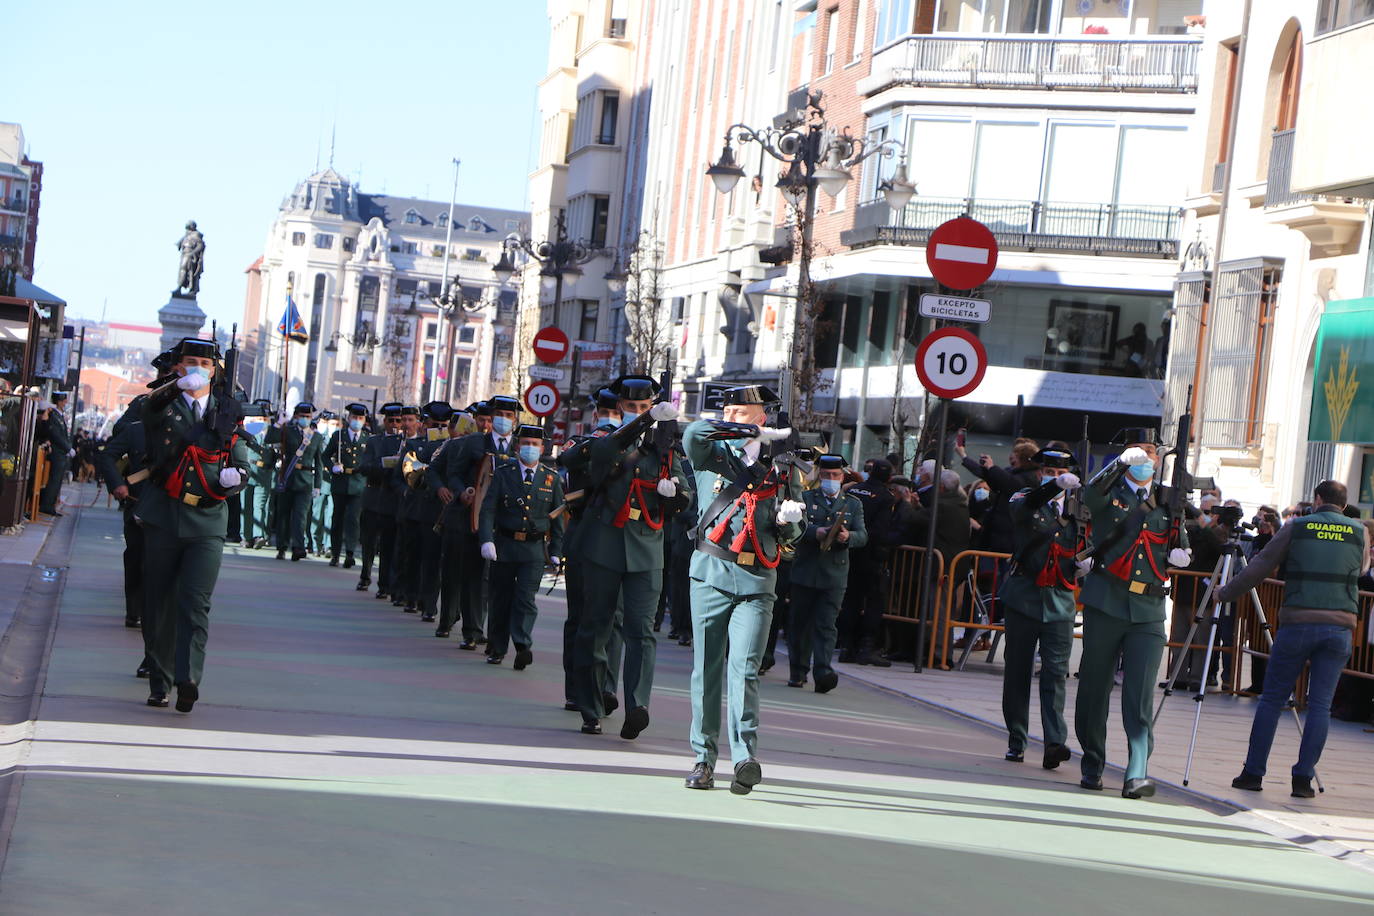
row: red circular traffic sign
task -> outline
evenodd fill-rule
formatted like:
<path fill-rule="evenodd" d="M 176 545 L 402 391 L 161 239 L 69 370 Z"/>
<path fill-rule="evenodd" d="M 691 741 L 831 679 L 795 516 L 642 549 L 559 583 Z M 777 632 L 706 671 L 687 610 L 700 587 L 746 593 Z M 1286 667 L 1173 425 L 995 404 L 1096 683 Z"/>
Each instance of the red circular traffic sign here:
<path fill-rule="evenodd" d="M 980 385 L 987 368 L 987 355 L 981 341 L 969 331 L 959 328 L 943 328 L 932 332 L 921 341 L 916 351 L 915 366 L 920 381 L 931 394 L 944 399 L 956 399 L 971 393 Z"/>
<path fill-rule="evenodd" d="M 548 326 L 539 330 L 533 338 L 533 348 L 534 354 L 540 361 L 550 364 L 558 363 L 567 355 L 570 345 L 568 336 L 556 326 Z"/>
<path fill-rule="evenodd" d="M 933 277 L 946 287 L 958 290 L 971 290 L 985 283 L 996 267 L 998 248 L 994 235 L 984 224 L 967 217 L 959 217 L 942 224 L 933 231 L 926 248 L 926 260 Z"/>
<path fill-rule="evenodd" d="M 547 381 L 536 381 L 527 388 L 524 394 L 525 405 L 532 414 L 542 417 L 550 415 L 558 409 L 560 402 L 560 396 L 557 388 L 551 383 Z"/>

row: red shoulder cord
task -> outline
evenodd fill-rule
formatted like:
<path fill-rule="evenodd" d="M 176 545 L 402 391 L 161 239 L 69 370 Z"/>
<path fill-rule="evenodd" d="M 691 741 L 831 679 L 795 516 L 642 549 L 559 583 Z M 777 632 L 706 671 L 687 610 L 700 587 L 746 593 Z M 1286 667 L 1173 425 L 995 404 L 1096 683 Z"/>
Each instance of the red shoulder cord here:
<path fill-rule="evenodd" d="M 640 518 L 651 530 L 661 530 L 664 523 L 664 509 L 660 504 L 658 516 L 655 518 L 648 508 L 645 498 L 646 492 L 656 492 L 657 482 L 671 477 L 672 456 L 670 452 L 666 465 L 660 469 L 658 477 L 652 480 L 635 477 L 631 480 L 626 499 L 613 521 L 614 527 L 623 528 L 630 517 L 631 512 L 636 503 L 641 513 Z"/>
<path fill-rule="evenodd" d="M 1140 534 L 1130 548 L 1122 554 L 1120 558 L 1108 567 L 1108 571 L 1123 581 L 1129 581 L 1131 574 L 1131 567 L 1136 550 L 1142 546 L 1166 544 L 1169 536 L 1165 533 L 1157 533 L 1142 529 Z M 1146 548 L 1146 558 L 1153 573 L 1161 581 L 1165 581 L 1167 577 L 1157 568 L 1153 552 Z"/>
<path fill-rule="evenodd" d="M 231 456 L 231 449 L 239 437 L 235 433 L 231 438 L 228 449 L 206 450 L 192 444 L 185 449 L 174 473 L 169 476 L 165 486 L 166 493 L 174 499 L 181 498 L 188 466 L 194 470 L 207 498 L 217 501 L 224 501 L 228 495 L 215 493 L 204 475 L 202 463 L 208 461 L 222 463 Z"/>
<path fill-rule="evenodd" d="M 745 511 L 744 525 L 741 530 L 730 543 L 729 550 L 738 554 L 744 549 L 747 540 L 752 547 L 762 566 L 768 569 L 776 568 L 780 563 L 782 552 L 781 544 L 774 557 L 770 559 L 763 551 L 759 542 L 755 514 L 758 502 L 775 497 L 780 487 L 775 483 L 769 487 L 761 487 L 751 491 L 747 490 L 741 493 L 729 509 L 721 515 L 721 520 L 709 534 L 709 539 L 718 545 L 728 530 L 729 523 L 736 510 L 742 506 Z"/>
<path fill-rule="evenodd" d="M 1064 575 L 1062 561 L 1072 559 L 1076 556 L 1076 552 L 1063 546 L 1056 540 L 1051 542 L 1049 555 L 1044 567 L 1035 579 L 1036 585 L 1042 587 L 1058 587 L 1071 590 L 1074 584 Z"/>

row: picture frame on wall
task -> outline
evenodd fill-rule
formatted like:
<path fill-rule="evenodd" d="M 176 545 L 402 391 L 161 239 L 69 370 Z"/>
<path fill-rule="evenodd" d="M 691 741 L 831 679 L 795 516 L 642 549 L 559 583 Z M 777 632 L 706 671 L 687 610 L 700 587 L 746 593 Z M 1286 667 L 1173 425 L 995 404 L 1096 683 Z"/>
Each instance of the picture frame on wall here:
<path fill-rule="evenodd" d="M 1044 353 L 1061 357 L 1084 357 L 1104 360 L 1111 359 L 1117 338 L 1120 308 L 1115 305 L 1100 305 L 1051 299 L 1049 305 L 1048 325 Z"/>

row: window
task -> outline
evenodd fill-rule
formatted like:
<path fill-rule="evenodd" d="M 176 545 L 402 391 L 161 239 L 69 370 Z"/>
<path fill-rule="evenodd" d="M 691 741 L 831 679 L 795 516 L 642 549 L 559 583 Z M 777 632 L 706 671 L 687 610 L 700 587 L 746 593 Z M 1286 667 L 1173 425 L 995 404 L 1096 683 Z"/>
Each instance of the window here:
<path fill-rule="evenodd" d="M 405 297 L 418 293 L 418 282 L 413 279 L 398 279 L 395 286 L 395 290 L 397 298 Z"/>
<path fill-rule="evenodd" d="M 839 19 L 838 8 L 830 10 L 826 16 L 826 41 L 824 63 L 824 73 L 828 74 L 833 72 L 838 38 L 838 25 Z"/>
<path fill-rule="evenodd" d="M 317 233 L 314 237 L 314 247 L 321 249 L 332 249 L 334 240 L 333 234 Z"/>
<path fill-rule="evenodd" d="M 432 322 L 427 322 L 425 328 L 425 339 L 429 341 L 433 341 L 437 339 L 437 325 Z"/>
<path fill-rule="evenodd" d="M 604 196 L 593 196 L 592 201 L 591 226 L 589 237 L 589 243 L 594 247 L 605 247 L 607 238 L 609 215 L 609 198 Z"/>
<path fill-rule="evenodd" d="M 814 45 L 816 25 L 816 14 L 812 12 L 797 22 L 794 28 L 794 36 L 800 35 L 802 40 L 799 70 L 796 85 L 801 86 L 808 84 L 814 74 Z"/>
<path fill-rule="evenodd" d="M 851 52 L 851 61 L 857 61 L 861 58 L 863 50 L 869 0 L 859 0 L 854 5 L 854 11 L 853 34 Z"/>
<path fill-rule="evenodd" d="M 514 232 L 519 230 L 520 225 L 518 220 L 508 219 L 505 222 L 505 228 L 507 232 Z"/>
<path fill-rule="evenodd" d="M 603 145 L 614 145 L 616 140 L 618 117 L 619 97 L 618 93 L 606 92 L 602 94 L 600 127 L 597 142 Z"/>
<path fill-rule="evenodd" d="M 431 256 L 437 258 L 443 258 L 446 252 L 446 247 L 441 244 L 432 245 L 431 252 Z"/>
<path fill-rule="evenodd" d="M 881 48 L 910 33 L 912 21 L 912 10 L 913 0 L 878 0 L 878 19 L 875 33 L 874 48 Z M 1000 5 L 998 0 L 992 0 Z"/>
<path fill-rule="evenodd" d="M 291 242 L 293 246 L 299 247 L 305 244 L 305 232 L 292 232 Z"/>
<path fill-rule="evenodd" d="M 420 221 L 420 216 L 416 210 L 410 209 L 405 213 L 404 222 L 408 224 L 418 224 Z"/>
<path fill-rule="evenodd" d="M 356 249 L 356 239 L 352 237 L 344 237 L 341 241 L 341 249 L 347 253 L 353 253 Z"/>
<path fill-rule="evenodd" d="M 418 243 L 407 241 L 402 243 L 401 253 L 412 255 L 418 254 Z"/>
<path fill-rule="evenodd" d="M 600 303 L 596 300 L 581 300 L 581 308 L 579 325 L 578 340 L 596 340 Z"/>
<path fill-rule="evenodd" d="M 466 248 L 462 255 L 462 260 L 467 261 L 479 261 L 483 260 L 481 250 L 476 248 Z"/>
<path fill-rule="evenodd" d="M 1220 108 L 1213 109 L 1220 112 L 1222 121 L 1211 185 L 1212 192 L 1219 193 L 1223 190 L 1226 163 L 1229 159 L 1232 143 L 1233 126 L 1231 122 L 1232 103 L 1236 88 L 1239 58 L 1239 45 L 1237 41 L 1219 46 L 1218 52 L 1226 73 Z"/>
<path fill-rule="evenodd" d="M 467 231 L 475 233 L 484 233 L 488 231 L 493 231 L 489 225 L 479 216 L 474 216 L 469 219 L 467 226 Z"/>
<path fill-rule="evenodd" d="M 1282 262 L 1268 259 L 1221 263 L 1218 273 L 1214 304 L 1209 310 L 1211 318 L 1203 345 L 1206 379 L 1202 394 L 1204 402 L 1200 441 L 1212 446 L 1243 447 L 1260 441 L 1274 318 L 1282 272 Z M 1199 376 L 1203 374 L 1201 365 L 1194 366 Z"/>
<path fill-rule="evenodd" d="M 1321 0 L 1318 7 L 1316 31 L 1318 35 L 1374 18 L 1374 0 Z"/>
<path fill-rule="evenodd" d="M 436 226 L 439 228 L 447 228 L 449 224 L 449 216 L 447 212 L 439 214 L 436 220 Z"/>
<path fill-rule="evenodd" d="M 471 324 L 465 324 L 459 329 L 458 340 L 461 343 L 470 344 L 475 341 L 476 331 L 476 327 Z"/>
<path fill-rule="evenodd" d="M 782 0 L 776 1 L 772 17 L 772 25 L 769 52 L 768 72 L 772 74 L 776 69 L 780 43 L 783 6 Z"/>

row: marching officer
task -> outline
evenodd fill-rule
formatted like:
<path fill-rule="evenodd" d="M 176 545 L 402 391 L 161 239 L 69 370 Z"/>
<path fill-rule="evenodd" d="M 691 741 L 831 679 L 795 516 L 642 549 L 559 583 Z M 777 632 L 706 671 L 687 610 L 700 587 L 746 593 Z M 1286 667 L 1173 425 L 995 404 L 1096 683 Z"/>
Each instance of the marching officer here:
<path fill-rule="evenodd" d="M 332 516 L 332 489 L 333 475 L 325 453 L 325 445 L 332 437 L 337 428 L 337 417 L 332 411 L 322 410 L 312 427 L 321 439 L 319 461 L 321 473 L 321 484 L 317 492 L 313 493 L 307 523 L 307 549 L 316 556 L 322 557 L 330 553 L 331 543 L 330 531 Z"/>
<path fill-rule="evenodd" d="M 399 471 L 403 484 L 402 506 L 398 518 L 399 540 L 398 555 L 402 564 L 402 593 L 392 602 L 403 607 L 405 613 L 422 613 L 422 619 L 430 621 L 435 619 L 434 601 L 437 597 L 439 556 L 433 548 L 433 526 L 438 517 L 439 504 L 427 490 L 428 458 L 447 436 L 446 426 L 453 409 L 447 403 L 434 401 L 420 407 L 420 428 L 404 443 Z M 432 582 L 434 599 L 424 601 Z"/>
<path fill-rule="evenodd" d="M 176 380 L 149 393 L 143 416 L 151 481 L 140 493 L 136 514 L 144 527 L 145 547 L 143 620 L 150 675 L 148 706 L 166 707 L 168 686 L 177 687 L 176 710 L 189 713 L 199 698 L 211 600 L 221 563 L 227 529 L 225 498 L 240 490 L 247 475 L 247 450 L 234 434 L 242 411 L 238 402 L 211 392 L 211 379 L 218 369 L 219 349 L 214 341 L 187 338 L 174 347 Z"/>
<path fill-rule="evenodd" d="M 364 428 L 367 415 L 367 406 L 356 402 L 346 406 L 347 423 L 333 434 L 326 446 L 325 457 L 331 464 L 331 492 L 333 500 L 333 514 L 331 524 L 331 566 L 338 566 L 340 553 L 346 555 L 342 568 L 349 569 L 355 565 L 355 552 L 358 548 L 360 519 L 366 482 L 361 470 L 361 464 L 369 434 Z"/>
<path fill-rule="evenodd" d="M 243 522 L 242 536 L 245 546 L 256 549 L 266 545 L 273 537 L 272 499 L 277 452 L 275 448 L 266 444 L 266 438 L 271 429 L 272 403 L 266 398 L 252 401 L 262 419 L 261 428 L 255 432 L 246 431 L 245 445 L 256 452 L 256 457 L 250 458 L 249 477 L 241 499 Z"/>
<path fill-rule="evenodd" d="M 365 591 L 371 586 L 374 561 L 377 569 L 377 599 L 387 599 L 390 593 L 395 535 L 395 519 L 388 495 L 387 482 L 389 468 L 384 465 L 384 458 L 395 458 L 403 441 L 401 434 L 401 403 L 388 402 L 379 409 L 383 427 L 383 434 L 370 436 L 365 442 L 359 466 L 366 483 L 361 501 L 362 509 L 360 521 L 362 561 L 357 591 Z"/>
<path fill-rule="evenodd" d="M 111 436 L 97 452 L 96 458 L 99 470 L 106 483 L 107 492 L 117 500 L 123 517 L 125 593 L 125 627 L 140 628 L 143 611 L 142 567 L 144 560 L 144 532 L 135 517 L 135 511 L 149 473 L 147 469 L 143 412 L 148 395 L 139 395 L 133 399 L 124 413 L 114 425 Z M 141 672 L 147 671 L 145 665 L 140 667 Z"/>
<path fill-rule="evenodd" d="M 763 779 L 756 755 L 758 720 L 758 669 L 770 625 L 775 593 L 775 573 L 784 546 L 800 537 L 805 504 L 787 498 L 778 469 L 763 448 L 772 441 L 786 438 L 790 431 L 767 428 L 767 409 L 779 401 L 770 389 L 755 385 L 726 390 L 724 394 L 724 422 L 699 420 L 685 428 L 683 440 L 687 456 L 695 470 L 700 515 L 691 567 L 691 598 L 693 629 L 692 718 L 690 742 L 697 759 L 685 786 L 694 789 L 712 789 L 720 723 L 722 668 L 728 678 L 728 733 L 734 772 L 731 793 L 746 794 Z"/>
<path fill-rule="evenodd" d="M 664 522 L 687 504 L 690 485 L 679 464 L 675 466 L 676 426 L 658 431 L 650 442 L 641 441 L 654 424 L 675 421 L 678 412 L 668 403 L 653 403 L 661 385 L 648 376 L 629 375 L 618 378 L 609 388 L 617 397 L 623 423 L 616 430 L 587 444 L 590 489 L 585 516 L 579 521 L 579 558 L 584 568 L 583 613 L 574 642 L 575 700 L 583 717 L 582 732 L 601 734 L 599 720 L 607 714 L 602 691 L 607 682 L 608 647 L 613 634 L 618 600 L 623 608 L 624 671 L 622 679 L 626 711 L 620 737 L 632 741 L 647 727 L 657 645 L 652 626 L 663 584 Z"/>
<path fill-rule="evenodd" d="M 387 474 L 387 485 L 394 516 L 393 560 L 391 578 L 391 601 L 393 606 L 414 610 L 418 552 L 413 541 L 414 530 L 406 524 L 412 492 L 407 483 L 404 472 L 405 456 L 419 446 L 423 439 L 423 424 L 420 406 L 404 405 L 401 409 L 401 428 L 402 442 L 395 457 L 383 459 L 383 464 L 389 467 Z"/>
<path fill-rule="evenodd" d="M 436 622 L 441 585 L 442 534 L 436 530 L 444 504 L 433 489 L 427 472 L 430 463 L 450 445 L 449 436 L 450 423 L 456 412 L 448 402 L 432 401 L 424 407 L 427 423 L 424 445 L 416 453 L 417 469 L 424 471 L 415 482 L 412 505 L 418 520 L 417 544 L 419 548 L 417 606 L 423 622 Z M 448 636 L 447 632 L 436 630 L 436 636 Z"/>
<path fill-rule="evenodd" d="M 524 424 L 515 430 L 518 451 L 516 459 L 504 458 L 498 462 L 481 507 L 478 536 L 481 556 L 489 562 L 491 596 L 488 633 L 487 663 L 500 665 L 512 640 L 515 646 L 514 670 L 522 670 L 532 662 L 532 633 L 536 617 L 536 596 L 544 566 L 559 566 L 564 526 L 548 516 L 564 499 L 562 480 L 554 470 L 540 463 L 544 444 L 543 427 Z"/>
<path fill-rule="evenodd" d="M 322 482 L 320 457 L 325 441 L 310 428 L 314 407 L 310 402 L 301 402 L 294 407 L 291 421 L 268 431 L 267 442 L 278 447 L 279 471 L 274 478 L 277 497 L 277 560 L 284 559 L 288 544 L 292 552 L 292 562 L 306 558 L 306 527 L 313 499 L 318 493 Z"/>
<path fill-rule="evenodd" d="M 1029 707 L 1037 644 L 1041 661 L 1039 684 L 1041 720 L 1045 741 L 1043 768 L 1053 769 L 1070 758 L 1064 714 L 1065 688 L 1072 645 L 1075 613 L 1076 557 L 1083 545 L 1078 496 L 1079 478 L 1071 472 L 1075 457 L 1060 443 L 1052 443 L 1032 459 L 1039 468 L 1040 486 L 1021 490 L 1011 496 L 1008 509 L 1015 524 L 1013 562 L 998 596 L 1008 612 L 1004 616 L 1006 647 L 1002 708 L 1009 736 L 1006 760 L 1023 762 L 1029 721 Z"/>
<path fill-rule="evenodd" d="M 818 458 L 818 487 L 803 492 L 802 501 L 805 506 L 805 531 L 795 547 L 790 579 L 791 613 L 786 627 L 790 664 L 789 686 L 799 688 L 805 685 L 808 668 L 814 672 L 816 693 L 825 693 L 835 688 L 839 679 L 832 666 L 837 633 L 836 622 L 848 583 L 850 550 L 864 547 L 868 537 L 864 521 L 864 508 L 857 498 L 841 492 L 847 462 L 841 455 L 827 454 Z"/>
<path fill-rule="evenodd" d="M 475 500 L 480 513 L 481 499 L 477 487 L 492 473 L 492 455 L 513 457 L 518 449 L 513 435 L 520 411 L 520 402 L 513 397 L 497 395 L 474 407 L 479 431 L 463 437 L 439 456 L 433 475 L 442 485 L 438 492 L 440 500 L 446 503 L 456 500 L 459 506 L 449 510 L 451 519 L 443 526 L 448 540 L 443 555 L 444 568 L 456 571 L 456 612 L 448 612 L 461 621 L 461 649 L 473 650 L 485 640 L 486 603 L 483 595 L 484 561 L 480 554 L 480 542 L 472 522 L 472 507 Z M 484 476 L 482 469 L 485 464 L 489 469 Z"/>
<path fill-rule="evenodd" d="M 577 630 L 583 616 L 585 581 L 577 550 L 579 528 L 591 487 L 587 443 L 608 434 L 620 425 L 621 417 L 618 396 L 608 388 L 602 388 L 590 399 L 594 412 L 594 427 L 589 435 L 573 437 L 558 456 L 558 464 L 566 472 L 565 500 L 567 524 L 563 539 L 563 552 L 567 616 L 563 629 L 563 664 L 565 676 L 565 709 L 577 712 L 575 665 L 575 646 Z M 619 702 L 615 695 L 623 652 L 623 608 L 618 602 L 616 616 L 607 646 L 606 682 L 602 685 L 603 709 L 608 714 L 618 708 Z"/>
<path fill-rule="evenodd" d="M 1130 753 L 1121 795 L 1130 799 L 1153 796 L 1156 786 L 1146 773 L 1153 742 L 1151 696 L 1166 640 L 1164 603 L 1169 567 L 1186 567 L 1191 559 L 1182 518 L 1175 519 L 1166 499 L 1167 491 L 1156 482 L 1157 437 L 1154 429 L 1125 430 L 1128 448 L 1082 489 L 1082 497 L 1091 514 L 1094 544 L 1091 570 L 1086 574 L 1080 596 L 1084 608 L 1083 645 L 1075 713 L 1075 731 L 1083 751 L 1080 783 L 1083 788 L 1101 791 L 1106 749 L 1107 716 L 1118 658 L 1122 659 L 1121 711 Z"/>

